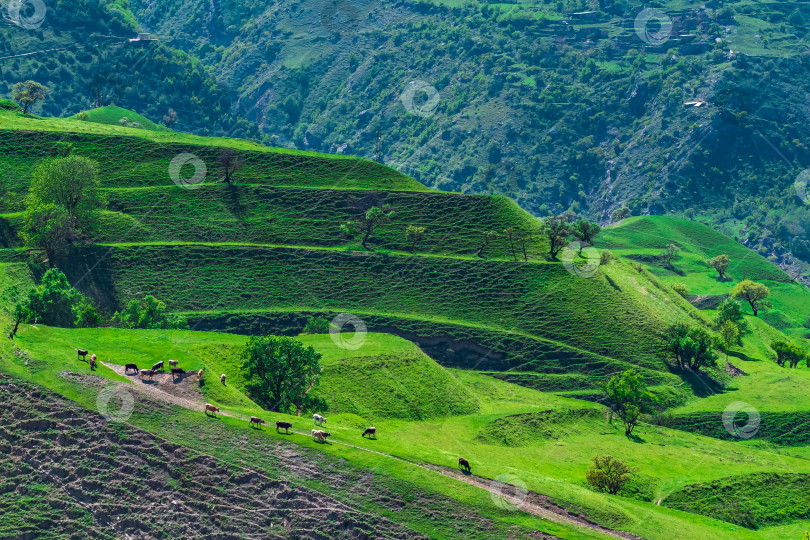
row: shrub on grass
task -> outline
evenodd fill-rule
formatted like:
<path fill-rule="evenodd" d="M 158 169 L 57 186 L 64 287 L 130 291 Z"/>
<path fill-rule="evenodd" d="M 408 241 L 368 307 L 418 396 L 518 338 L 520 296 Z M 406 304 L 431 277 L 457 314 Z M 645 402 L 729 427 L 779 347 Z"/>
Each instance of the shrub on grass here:
<path fill-rule="evenodd" d="M 302 333 L 307 334 L 324 334 L 329 333 L 330 325 L 329 321 L 323 317 L 315 317 L 313 316 L 308 318 L 307 322 L 302 332 Z"/>
<path fill-rule="evenodd" d="M 771 349 L 777 354 L 776 363 L 780 366 L 788 364 L 790 368 L 794 368 L 803 360 L 807 360 L 808 364 L 810 364 L 810 357 L 799 347 L 786 341 L 778 340 L 780 341 L 775 341 L 770 344 Z"/>
<path fill-rule="evenodd" d="M 619 459 L 609 455 L 601 456 L 598 455 L 593 457 L 593 461 L 586 474 L 586 479 L 590 485 L 600 492 L 604 492 L 615 495 L 634 477 L 634 471 Z"/>
<path fill-rule="evenodd" d="M 141 301 L 134 299 L 129 301 L 123 310 L 114 314 L 112 318 L 112 322 L 124 328 L 135 329 L 189 329 L 189 324 L 185 318 L 179 315 L 165 313 L 166 304 L 149 294 Z"/>
<path fill-rule="evenodd" d="M 603 266 L 608 264 L 615 259 L 614 253 L 607 249 L 603 249 L 600 254 L 600 265 Z"/>

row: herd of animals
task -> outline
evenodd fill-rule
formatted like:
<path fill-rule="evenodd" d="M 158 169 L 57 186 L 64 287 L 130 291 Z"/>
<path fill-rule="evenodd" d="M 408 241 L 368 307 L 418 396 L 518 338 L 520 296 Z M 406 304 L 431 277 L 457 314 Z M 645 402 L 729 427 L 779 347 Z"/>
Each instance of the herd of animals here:
<path fill-rule="evenodd" d="M 125 375 L 132 371 L 140 376 L 141 381 L 147 376 L 151 381 L 158 371 L 164 370 L 164 361 L 159 361 L 149 369 L 139 369 L 137 365 L 133 363 L 125 364 Z M 331 436 L 330 432 L 313 428 L 311 432 L 313 439 L 321 443 L 325 443 L 327 438 Z M 172 367 L 171 371 L 172 377 L 182 377 L 188 372 L 178 367 L 179 361 L 169 359 L 169 363 Z M 289 435 L 289 429 L 292 428 L 292 423 L 284 421 L 276 421 L 276 429 L 279 434 L 282 428 Z M 260 429 L 266 421 L 252 415 L 249 420 L 249 425 Z M 470 463 L 465 458 L 459 457 L 458 465 L 464 472 L 471 473 Z M 322 428 L 327 422 L 327 418 L 319 414 L 313 414 L 314 424 Z M 361 436 L 376 439 L 376 428 L 372 426 L 365 429 Z M 221 410 L 216 406 L 205 403 L 205 415 L 210 413 L 214 416 Z M 90 361 L 91 371 L 96 369 L 96 355 L 92 354 Z M 85 359 L 89 351 L 77 349 L 79 359 Z M 202 379 L 204 368 L 200 368 L 197 372 L 198 381 Z M 220 380 L 224 386 L 226 380 L 226 375 L 221 373 Z"/>

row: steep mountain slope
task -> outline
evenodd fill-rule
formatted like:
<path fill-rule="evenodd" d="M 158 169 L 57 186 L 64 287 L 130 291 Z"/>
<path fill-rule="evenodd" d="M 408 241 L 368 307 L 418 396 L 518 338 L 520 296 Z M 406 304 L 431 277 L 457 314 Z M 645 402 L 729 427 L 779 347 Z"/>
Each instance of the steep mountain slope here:
<path fill-rule="evenodd" d="M 313 0 L 292 4 L 274 1 L 133 0 L 127 4 L 107 0 L 80 6 L 62 0 L 48 5 L 48 16 L 38 29 L 5 28 L 2 80 L 9 83 L 32 77 L 53 89 L 40 110 L 65 116 L 91 106 L 115 103 L 136 109 L 158 123 L 171 106 L 178 113 L 180 129 L 207 134 L 247 136 L 277 145 L 378 158 L 430 186 L 452 191 L 505 194 L 536 215 L 569 209 L 607 222 L 612 211 L 626 205 L 635 215 L 677 213 L 693 208 L 717 228 L 799 275 L 808 272 L 810 220 L 800 174 L 808 163 L 806 37 L 810 14 L 806 2 L 661 2 L 649 32 L 669 29 L 653 40 L 637 28 L 642 2 L 529 1 L 518 4 Z M 138 30 L 149 30 L 161 40 L 148 45 L 123 42 Z M 61 49 L 53 53 L 21 56 L 47 49 Z"/>

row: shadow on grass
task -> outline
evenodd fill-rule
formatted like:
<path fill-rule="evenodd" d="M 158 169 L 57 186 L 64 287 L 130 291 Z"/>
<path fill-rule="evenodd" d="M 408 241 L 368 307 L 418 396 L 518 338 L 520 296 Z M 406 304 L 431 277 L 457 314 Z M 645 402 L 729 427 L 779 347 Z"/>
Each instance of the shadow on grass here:
<path fill-rule="evenodd" d="M 723 393 L 725 389 L 721 384 L 703 372 L 686 369 L 668 363 L 667 365 L 670 372 L 680 377 L 684 382 L 690 386 L 694 394 L 698 397 L 706 397 L 718 394 Z"/>
<path fill-rule="evenodd" d="M 629 434 L 631 435 L 627 435 L 628 441 L 629 440 L 636 443 L 642 444 L 646 444 L 646 441 L 642 438 L 636 434 Z"/>
<path fill-rule="evenodd" d="M 728 356 L 736 358 L 740 360 L 755 362 L 759 362 L 763 360 L 758 358 L 750 357 L 744 353 L 739 351 L 729 351 Z"/>

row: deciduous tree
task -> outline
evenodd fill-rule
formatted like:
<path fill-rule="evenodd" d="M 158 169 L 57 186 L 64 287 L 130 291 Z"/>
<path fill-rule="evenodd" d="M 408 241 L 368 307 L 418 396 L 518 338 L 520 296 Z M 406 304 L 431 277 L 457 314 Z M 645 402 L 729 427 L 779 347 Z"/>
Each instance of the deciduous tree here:
<path fill-rule="evenodd" d="M 626 435 L 630 435 L 640 419 L 640 414 L 651 412 L 654 399 L 647 389 L 642 376 L 635 370 L 629 370 L 618 375 L 614 375 L 603 387 L 610 405 L 615 414 L 621 418 L 625 426 Z"/>
<path fill-rule="evenodd" d="M 580 242 L 580 247 L 579 252 L 581 256 L 583 248 L 589 245 L 592 245 L 595 238 L 600 232 L 601 228 L 599 224 L 589 222 L 586 220 L 579 220 L 572 228 L 572 233 Z"/>
<path fill-rule="evenodd" d="M 722 254 L 707 260 L 707 265 L 713 268 L 718 271 L 720 281 L 725 281 L 725 273 L 729 266 L 730 262 L 729 256 L 725 254 Z"/>
<path fill-rule="evenodd" d="M 417 244 L 421 242 L 423 239 L 426 231 L 425 227 L 410 225 L 406 228 L 406 240 L 410 245 L 410 252 L 413 253 Z"/>
<path fill-rule="evenodd" d="M 549 241 L 549 253 L 552 259 L 557 260 L 557 256 L 565 247 L 569 243 L 572 232 L 570 225 L 563 217 L 548 217 L 544 222 L 544 231 Z"/>
<path fill-rule="evenodd" d="M 82 156 L 70 155 L 66 157 L 48 159 L 42 162 L 33 172 L 26 204 L 29 209 L 43 205 L 54 204 L 64 209 L 69 218 L 71 228 L 75 231 L 87 231 L 92 228 L 98 213 L 104 203 L 104 197 L 100 189 L 99 170 L 98 162 Z"/>
<path fill-rule="evenodd" d="M 670 268 L 672 267 L 672 262 L 679 252 L 679 248 L 674 244 L 670 244 L 664 248 L 661 255 L 661 258 L 665 265 Z"/>
<path fill-rule="evenodd" d="M 264 408 L 278 412 L 287 412 L 294 406 L 305 403 L 307 394 L 317 385 L 321 371 L 321 354 L 315 351 L 313 347 L 306 347 L 298 340 L 288 337 L 264 336 L 251 336 L 241 354 L 242 370 L 246 381 L 245 385 L 253 399 Z"/>
<path fill-rule="evenodd" d="M 739 341 L 740 332 L 738 327 L 734 322 L 726 320 L 718 329 L 721 344 L 725 352 L 726 358 L 727 362 L 730 348 L 737 344 Z"/>
<path fill-rule="evenodd" d="M 736 285 L 732 291 L 731 296 L 735 298 L 740 298 L 748 302 L 753 311 L 753 315 L 756 317 L 761 309 L 770 307 L 772 305 L 766 299 L 769 295 L 770 291 L 768 287 L 762 284 L 749 280 L 744 280 Z"/>
<path fill-rule="evenodd" d="M 715 364 L 716 358 L 712 352 L 712 337 L 707 331 L 699 327 L 691 327 L 682 323 L 678 323 L 668 328 L 668 345 L 676 360 L 681 367 L 695 370 Z"/>
<path fill-rule="evenodd" d="M 217 163 L 223 174 L 223 181 L 226 183 L 231 184 L 235 173 L 243 167 L 244 163 L 243 159 L 235 149 L 229 148 L 223 148 L 220 152 L 217 158 Z"/>
<path fill-rule="evenodd" d="M 30 108 L 38 101 L 44 99 L 48 91 L 46 87 L 39 83 L 34 81 L 28 80 L 28 81 L 16 83 L 13 87 L 12 92 L 13 99 L 23 106 L 23 113 L 27 114 Z"/>

